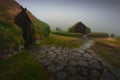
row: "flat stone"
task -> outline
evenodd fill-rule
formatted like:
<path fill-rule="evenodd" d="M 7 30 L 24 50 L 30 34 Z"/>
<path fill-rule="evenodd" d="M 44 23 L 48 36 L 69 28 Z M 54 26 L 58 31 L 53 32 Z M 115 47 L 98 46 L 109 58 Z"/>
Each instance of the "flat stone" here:
<path fill-rule="evenodd" d="M 48 48 L 52 50 L 56 49 L 56 47 L 55 46 L 51 46 L 51 47 Z"/>
<path fill-rule="evenodd" d="M 56 54 L 52 51 L 51 51 L 46 54 L 51 55 Z"/>
<path fill-rule="evenodd" d="M 92 60 L 93 56 L 92 55 L 88 53 L 84 53 L 83 56 L 84 57 L 88 60 Z"/>
<path fill-rule="evenodd" d="M 94 69 L 100 69 L 104 67 L 96 60 L 92 60 L 89 62 L 89 66 Z"/>
<path fill-rule="evenodd" d="M 70 61 L 69 64 L 71 66 L 76 66 L 77 64 L 77 62 L 75 61 Z"/>
<path fill-rule="evenodd" d="M 91 71 L 93 77 L 97 78 L 98 76 L 99 78 L 100 74 L 98 71 L 94 70 Z"/>
<path fill-rule="evenodd" d="M 76 58 L 79 58 L 83 55 L 80 53 L 76 53 L 76 52 L 70 55 L 73 56 Z"/>
<path fill-rule="evenodd" d="M 67 65 L 64 59 L 62 60 L 60 60 L 56 57 L 53 62 L 54 62 L 54 64 L 63 66 Z"/>
<path fill-rule="evenodd" d="M 61 50 L 58 49 L 54 50 L 54 52 L 59 53 L 60 51 Z"/>
<path fill-rule="evenodd" d="M 62 70 L 64 67 L 65 66 L 56 66 L 57 71 Z"/>
<path fill-rule="evenodd" d="M 75 49 L 77 48 L 74 48 L 70 49 L 70 52 L 79 52 Z"/>
<path fill-rule="evenodd" d="M 46 66 L 51 64 L 51 61 L 47 60 L 48 59 L 44 59 L 40 61 L 42 64 Z"/>
<path fill-rule="evenodd" d="M 76 75 L 74 76 L 70 76 L 70 79 L 68 80 L 82 80 L 82 77 L 80 75 Z"/>
<path fill-rule="evenodd" d="M 55 66 L 53 65 L 49 65 L 48 67 L 47 65 L 47 69 L 52 72 L 56 72 Z"/>
<path fill-rule="evenodd" d="M 78 49 L 79 54 L 80 53 L 84 53 L 85 51 L 81 49 Z"/>
<path fill-rule="evenodd" d="M 51 54 L 49 54 L 46 58 L 50 60 L 54 60 L 54 59 L 56 56 L 55 52 L 54 54 L 49 55 Z"/>
<path fill-rule="evenodd" d="M 58 80 L 66 80 L 66 73 L 64 72 L 59 71 L 59 72 L 55 74 L 57 79 Z"/>
<path fill-rule="evenodd" d="M 88 66 L 88 62 L 84 61 L 77 61 L 77 65 L 84 66 Z"/>
<path fill-rule="evenodd" d="M 75 67 L 67 67 L 67 70 L 71 73 L 69 74 L 76 75 L 77 73 L 77 69 L 76 71 Z"/>
<path fill-rule="evenodd" d="M 65 53 L 62 53 L 64 58 L 68 57 L 69 56 Z"/>
<path fill-rule="evenodd" d="M 63 55 L 61 54 L 57 56 L 57 59 L 61 60 L 64 59 Z"/>

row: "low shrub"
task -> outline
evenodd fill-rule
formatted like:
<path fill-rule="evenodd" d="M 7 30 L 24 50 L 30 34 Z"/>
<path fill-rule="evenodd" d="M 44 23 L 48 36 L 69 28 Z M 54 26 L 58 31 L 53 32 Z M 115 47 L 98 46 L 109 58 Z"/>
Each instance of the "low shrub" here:
<path fill-rule="evenodd" d="M 93 32 L 95 33 L 90 33 L 89 32 L 88 37 L 95 38 L 108 38 L 109 36 L 109 34 L 107 33 L 99 33 Z"/>

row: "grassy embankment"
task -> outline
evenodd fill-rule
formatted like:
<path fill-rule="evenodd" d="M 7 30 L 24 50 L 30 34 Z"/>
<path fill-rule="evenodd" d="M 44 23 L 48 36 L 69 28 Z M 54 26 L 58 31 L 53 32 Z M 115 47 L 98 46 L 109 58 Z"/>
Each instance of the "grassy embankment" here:
<path fill-rule="evenodd" d="M 52 31 L 51 33 L 56 35 L 65 36 L 78 38 L 82 38 L 82 34 L 80 33 L 71 33 L 63 31 Z"/>
<path fill-rule="evenodd" d="M 101 58 L 115 67 L 120 69 L 120 38 L 97 38 L 99 39 L 95 39 L 96 43 L 94 47 L 93 47 L 95 51 Z"/>
<path fill-rule="evenodd" d="M 21 52 L 14 55 L 15 56 L 9 57 L 6 59 L 2 61 L 0 61 L 0 80 L 51 80 L 49 79 L 48 78 L 46 72 L 43 67 L 38 61 L 34 60 L 34 58 L 30 56 L 27 50 L 25 50 Z"/>

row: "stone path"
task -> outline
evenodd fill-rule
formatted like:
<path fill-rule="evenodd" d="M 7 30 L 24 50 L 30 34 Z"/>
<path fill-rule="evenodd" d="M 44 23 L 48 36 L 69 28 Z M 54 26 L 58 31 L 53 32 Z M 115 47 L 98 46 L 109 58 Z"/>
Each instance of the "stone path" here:
<path fill-rule="evenodd" d="M 40 47 L 32 48 L 31 50 L 31 54 L 39 61 L 40 61 L 48 71 L 48 73 L 52 74 L 53 77 L 54 75 L 55 80 L 101 80 L 101 77 L 102 79 L 103 80 L 105 80 L 103 76 L 102 78 L 103 75 L 105 71 L 104 67 L 102 63 L 96 56 L 97 55 L 94 55 L 93 51 L 89 49 L 93 44 L 93 42 L 92 40 L 88 40 L 81 48 L 76 48 L 60 47 L 62 46 L 57 47 L 53 45 L 49 45 Z M 110 79 L 105 79 L 108 80 Z M 112 79 L 115 80 L 117 79 Z"/>

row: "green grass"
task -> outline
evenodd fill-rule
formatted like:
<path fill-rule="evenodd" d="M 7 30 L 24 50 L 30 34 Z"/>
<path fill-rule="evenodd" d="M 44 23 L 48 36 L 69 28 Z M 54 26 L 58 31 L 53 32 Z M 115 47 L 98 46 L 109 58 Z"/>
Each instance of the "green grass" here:
<path fill-rule="evenodd" d="M 93 47 L 96 53 L 97 54 L 104 60 L 109 63 L 115 67 L 120 69 L 120 38 L 119 40 L 115 38 L 105 38 L 103 39 L 97 39 L 95 40 L 96 42 L 95 46 Z"/>
<path fill-rule="evenodd" d="M 64 32 L 54 31 L 50 33 L 57 35 L 72 37 L 79 38 L 83 37 L 82 36 L 82 34 L 78 33 L 72 33 Z"/>
<path fill-rule="evenodd" d="M 83 40 L 82 40 L 78 38 L 69 37 L 57 35 L 50 35 L 49 37 L 43 40 L 38 44 L 41 45 L 54 45 L 59 46 L 72 47 L 79 47 L 83 44 Z"/>
<path fill-rule="evenodd" d="M 3 49 L 8 49 L 8 50 L 23 43 L 22 37 L 21 34 L 22 33 L 20 29 L 16 26 L 12 24 L 8 23 L 7 23 L 0 21 L 0 45 L 1 43 L 0 48 Z"/>
<path fill-rule="evenodd" d="M 30 56 L 28 52 L 29 51 L 24 50 L 26 51 L 20 52 L 22 53 L 17 53 L 17 54 L 2 61 L 0 61 L 0 80 L 49 80 L 46 78 L 48 78 L 42 65 L 37 61 L 33 59 L 34 58 Z"/>

